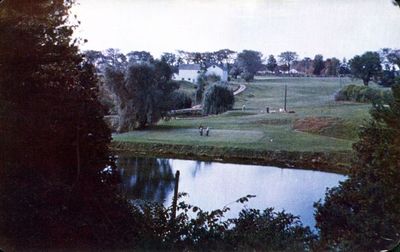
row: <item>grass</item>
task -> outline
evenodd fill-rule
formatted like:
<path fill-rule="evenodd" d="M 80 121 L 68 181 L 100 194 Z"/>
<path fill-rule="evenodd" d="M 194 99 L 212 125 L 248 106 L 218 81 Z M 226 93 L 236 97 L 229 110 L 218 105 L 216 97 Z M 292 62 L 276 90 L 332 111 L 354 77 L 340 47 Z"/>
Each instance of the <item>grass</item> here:
<path fill-rule="evenodd" d="M 337 78 L 285 78 L 277 77 L 263 78 L 259 77 L 253 82 L 247 84 L 247 89 L 236 97 L 235 109 L 220 115 L 194 118 L 173 119 L 169 121 L 162 121 L 149 129 L 114 135 L 114 141 L 141 143 L 163 143 L 185 145 L 197 145 L 265 150 L 306 151 L 350 151 L 352 145 L 357 139 L 357 132 L 359 127 L 369 116 L 370 104 L 365 104 L 334 101 L 334 95 L 343 86 L 349 84 L 362 85 L 361 82 L 345 79 L 341 81 Z M 309 117 L 327 117 L 336 118 L 339 122 L 328 126 L 318 132 L 308 132 L 296 130 L 293 125 L 296 120 L 303 119 Z M 296 113 L 265 113 L 265 107 L 278 111 L 283 105 L 284 85 L 287 85 L 288 94 L 287 101 L 287 107 Z M 209 137 L 200 137 L 198 131 L 199 125 L 207 126 L 211 128 Z M 191 83 L 185 83 L 182 88 L 188 91 L 194 89 Z M 241 111 L 242 105 L 246 105 L 246 111 Z"/>

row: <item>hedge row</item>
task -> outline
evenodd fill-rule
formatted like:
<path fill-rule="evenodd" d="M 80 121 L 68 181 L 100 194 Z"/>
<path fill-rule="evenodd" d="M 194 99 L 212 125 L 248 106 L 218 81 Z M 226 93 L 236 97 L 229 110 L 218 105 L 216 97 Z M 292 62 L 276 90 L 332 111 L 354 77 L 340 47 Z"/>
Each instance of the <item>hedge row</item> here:
<path fill-rule="evenodd" d="M 365 86 L 349 85 L 341 89 L 335 96 L 335 101 L 349 101 L 367 103 L 371 102 L 378 103 L 387 103 L 392 102 L 393 98 L 391 90 L 377 89 Z"/>

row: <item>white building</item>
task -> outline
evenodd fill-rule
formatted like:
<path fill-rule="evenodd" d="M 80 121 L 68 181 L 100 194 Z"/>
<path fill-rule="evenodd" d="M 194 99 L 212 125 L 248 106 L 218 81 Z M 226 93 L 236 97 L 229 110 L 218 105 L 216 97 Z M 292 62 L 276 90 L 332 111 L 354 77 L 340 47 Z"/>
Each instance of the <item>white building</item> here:
<path fill-rule="evenodd" d="M 228 72 L 226 68 L 223 68 L 219 66 L 216 64 L 212 64 L 207 68 L 206 75 L 215 75 L 220 77 L 222 82 L 227 82 L 228 80 Z"/>
<path fill-rule="evenodd" d="M 201 69 L 199 64 L 183 64 L 179 65 L 179 70 L 178 74 L 173 77 L 177 80 L 189 81 L 188 82 L 196 83 L 198 77 L 201 72 Z"/>
<path fill-rule="evenodd" d="M 202 72 L 201 68 L 199 64 L 183 64 L 179 65 L 179 70 L 178 74 L 174 75 L 174 79 L 179 81 L 180 80 L 196 83 L 198 78 L 198 77 Z M 206 69 L 205 74 L 208 75 L 215 75 L 220 77 L 222 82 L 227 82 L 228 80 L 228 72 L 226 68 L 221 67 L 216 64 L 212 64 Z"/>

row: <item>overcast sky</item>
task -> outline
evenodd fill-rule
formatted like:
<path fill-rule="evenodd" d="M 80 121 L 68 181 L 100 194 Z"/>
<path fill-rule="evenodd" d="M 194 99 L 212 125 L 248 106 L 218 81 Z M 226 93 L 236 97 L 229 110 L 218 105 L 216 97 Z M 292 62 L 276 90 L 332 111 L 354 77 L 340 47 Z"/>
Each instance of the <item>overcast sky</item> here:
<path fill-rule="evenodd" d="M 349 58 L 368 50 L 377 50 L 384 47 L 400 48 L 400 8 L 394 6 L 390 0 L 212 0 L 78 0 L 79 5 L 73 9 L 81 23 L 76 35 L 89 40 L 81 49 L 103 50 L 107 48 L 119 48 L 125 53 L 136 50 L 150 51 L 156 58 L 163 52 L 173 52 L 177 50 L 198 51 L 203 52 L 227 48 L 237 51 L 248 49 L 261 51 L 265 55 L 278 54 L 283 51 L 295 51 L 302 57 L 312 57 L 319 53 L 327 57 Z"/>

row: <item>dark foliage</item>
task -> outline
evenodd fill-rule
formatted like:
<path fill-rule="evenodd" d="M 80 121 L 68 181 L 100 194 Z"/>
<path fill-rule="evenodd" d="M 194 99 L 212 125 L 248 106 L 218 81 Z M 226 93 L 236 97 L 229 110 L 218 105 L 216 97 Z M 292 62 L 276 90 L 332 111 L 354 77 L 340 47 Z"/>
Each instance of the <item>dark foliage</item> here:
<path fill-rule="evenodd" d="M 137 239 L 138 244 L 134 248 L 138 249 L 183 251 L 194 250 L 220 250 L 227 251 L 237 250 L 241 251 L 246 250 L 279 251 L 298 251 L 308 250 L 312 247 L 316 237 L 312 233 L 308 227 L 304 227 L 298 220 L 298 217 L 293 216 L 284 212 L 274 212 L 272 208 L 261 211 L 253 209 L 242 210 L 238 218 L 233 219 L 223 220 L 225 213 L 230 209 L 227 207 L 211 211 L 204 211 L 197 207 L 182 201 L 178 203 L 178 214 L 172 222 L 172 209 L 164 207 L 160 205 L 147 203 L 134 206 L 133 209 L 134 214 L 139 221 L 138 227 L 141 231 Z M 237 200 L 237 203 L 244 203 L 254 196 L 248 195 Z M 195 214 L 195 217 L 189 217 Z"/>
<path fill-rule="evenodd" d="M 340 66 L 338 72 L 341 75 L 347 75 L 351 74 L 351 71 L 347 63 L 343 62 Z"/>
<path fill-rule="evenodd" d="M 168 113 L 169 110 L 174 109 L 174 105 L 169 98 L 173 98 L 172 93 L 179 88 L 178 82 L 171 81 L 173 72 L 170 66 L 164 61 L 155 60 L 153 63 L 135 64 L 130 65 L 123 71 L 118 68 L 110 66 L 106 68 L 105 73 L 106 84 L 117 97 L 118 114 L 120 118 L 118 132 L 124 132 L 136 129 L 142 129 L 157 122 Z"/>
<path fill-rule="evenodd" d="M 367 103 L 371 103 L 371 102 L 387 104 L 394 100 L 393 99 L 392 92 L 389 90 L 384 90 L 372 88 L 366 86 L 348 85 L 341 89 L 335 96 L 335 101 L 350 101 Z"/>
<path fill-rule="evenodd" d="M 92 66 L 85 62 L 71 39 L 72 27 L 66 24 L 66 18 L 72 1 L 57 0 L 51 1 L 37 0 L 39 1 L 3 1 L 0 11 L 0 146 L 0 235 L 3 246 L 18 250 L 28 249 L 91 247 L 104 247 L 119 240 L 117 227 L 124 225 L 129 208 L 124 207 L 125 203 L 117 198 L 114 193 L 116 179 L 113 175 L 114 166 L 109 153 L 110 132 L 103 120 L 103 108 L 97 99 L 97 80 Z M 110 172 L 103 171 L 107 166 Z"/>
<path fill-rule="evenodd" d="M 396 77 L 395 76 L 395 71 L 388 70 L 384 70 L 383 72 L 382 70 L 382 74 L 379 81 L 379 85 L 381 85 L 385 87 L 391 87 L 395 82 Z"/>
<path fill-rule="evenodd" d="M 233 93 L 227 86 L 223 85 L 212 85 L 210 86 L 209 86 L 205 93 L 203 103 L 203 113 L 206 114 L 217 114 L 222 113 L 228 110 L 233 108 L 234 102 L 234 97 Z"/>
<path fill-rule="evenodd" d="M 266 69 L 272 72 L 274 72 L 275 71 L 278 65 L 277 66 L 277 62 L 274 56 L 275 55 L 269 55 L 267 62 Z"/>
<path fill-rule="evenodd" d="M 290 71 L 291 69 L 291 65 L 293 61 L 297 60 L 298 56 L 296 52 L 288 51 L 284 51 L 286 52 L 282 52 L 278 57 L 279 58 L 281 63 L 286 66 L 287 71 Z"/>
<path fill-rule="evenodd" d="M 325 75 L 330 76 L 337 76 L 337 75 L 339 71 L 340 65 L 340 61 L 336 58 L 332 57 L 334 58 L 328 59 L 326 60 L 324 64 L 325 66 Z"/>
<path fill-rule="evenodd" d="M 254 75 L 246 71 L 245 71 L 243 72 L 242 72 L 240 76 L 241 76 L 241 78 L 247 82 L 249 82 L 253 80 L 254 79 Z"/>
<path fill-rule="evenodd" d="M 212 83 L 219 82 L 221 81 L 221 77 L 220 76 L 213 73 L 214 74 L 207 74 L 206 76 L 207 82 Z"/>
<path fill-rule="evenodd" d="M 131 64 L 139 64 L 148 63 L 152 63 L 154 62 L 154 58 L 153 57 L 149 52 L 143 51 L 134 51 L 130 52 L 126 55 L 128 59 L 128 63 Z"/>
<path fill-rule="evenodd" d="M 368 85 L 369 81 L 371 81 L 371 79 L 379 77 L 380 74 L 382 70 L 382 68 L 379 54 L 376 52 L 367 52 L 360 56 L 358 56 L 358 55 L 349 61 L 350 68 L 353 75 L 357 78 L 359 78 L 363 80 L 364 85 Z"/>
<path fill-rule="evenodd" d="M 197 79 L 197 83 L 196 87 L 195 96 L 196 104 L 201 104 L 203 99 L 204 92 L 206 85 L 208 85 L 207 77 L 203 74 L 200 74 Z"/>
<path fill-rule="evenodd" d="M 235 64 L 236 68 L 238 69 L 240 73 L 246 72 L 252 77 L 247 79 L 251 80 L 250 79 L 252 80 L 257 72 L 263 69 L 262 59 L 262 55 L 260 52 L 249 50 L 243 50 L 242 52 L 237 55 L 237 58 Z"/>
<path fill-rule="evenodd" d="M 181 50 L 177 51 L 179 55 L 176 56 L 176 60 L 177 64 L 183 63 L 188 64 L 200 64 L 204 69 L 207 65 L 214 64 L 221 65 L 226 64 L 230 65 L 228 64 L 232 63 L 234 56 L 236 52 L 229 49 L 222 49 L 217 51 L 211 52 L 189 52 Z"/>
<path fill-rule="evenodd" d="M 192 107 L 192 102 L 191 97 L 184 92 L 178 91 L 171 93 L 167 99 L 167 100 L 171 103 L 167 105 L 168 107 L 174 110 L 190 108 Z"/>
<path fill-rule="evenodd" d="M 237 66 L 233 66 L 229 72 L 229 76 L 230 74 L 234 79 L 238 79 L 237 78 L 240 74 L 240 70 Z"/>
<path fill-rule="evenodd" d="M 325 64 L 322 55 L 318 54 L 319 55 L 315 55 L 313 63 L 313 74 L 318 76 L 321 75 L 322 70 L 325 68 Z"/>
<path fill-rule="evenodd" d="M 317 226 L 320 230 L 321 248 L 333 248 L 345 251 L 377 251 L 389 248 L 400 241 L 400 196 L 399 192 L 400 168 L 400 88 L 398 84 L 393 86 L 393 99 L 388 106 L 376 103 L 371 111 L 373 119 L 360 131 L 360 140 L 353 147 L 357 154 L 357 158 L 353 164 L 350 172 L 349 179 L 338 186 L 327 191 L 325 203 L 316 203 L 317 210 L 316 214 Z"/>

